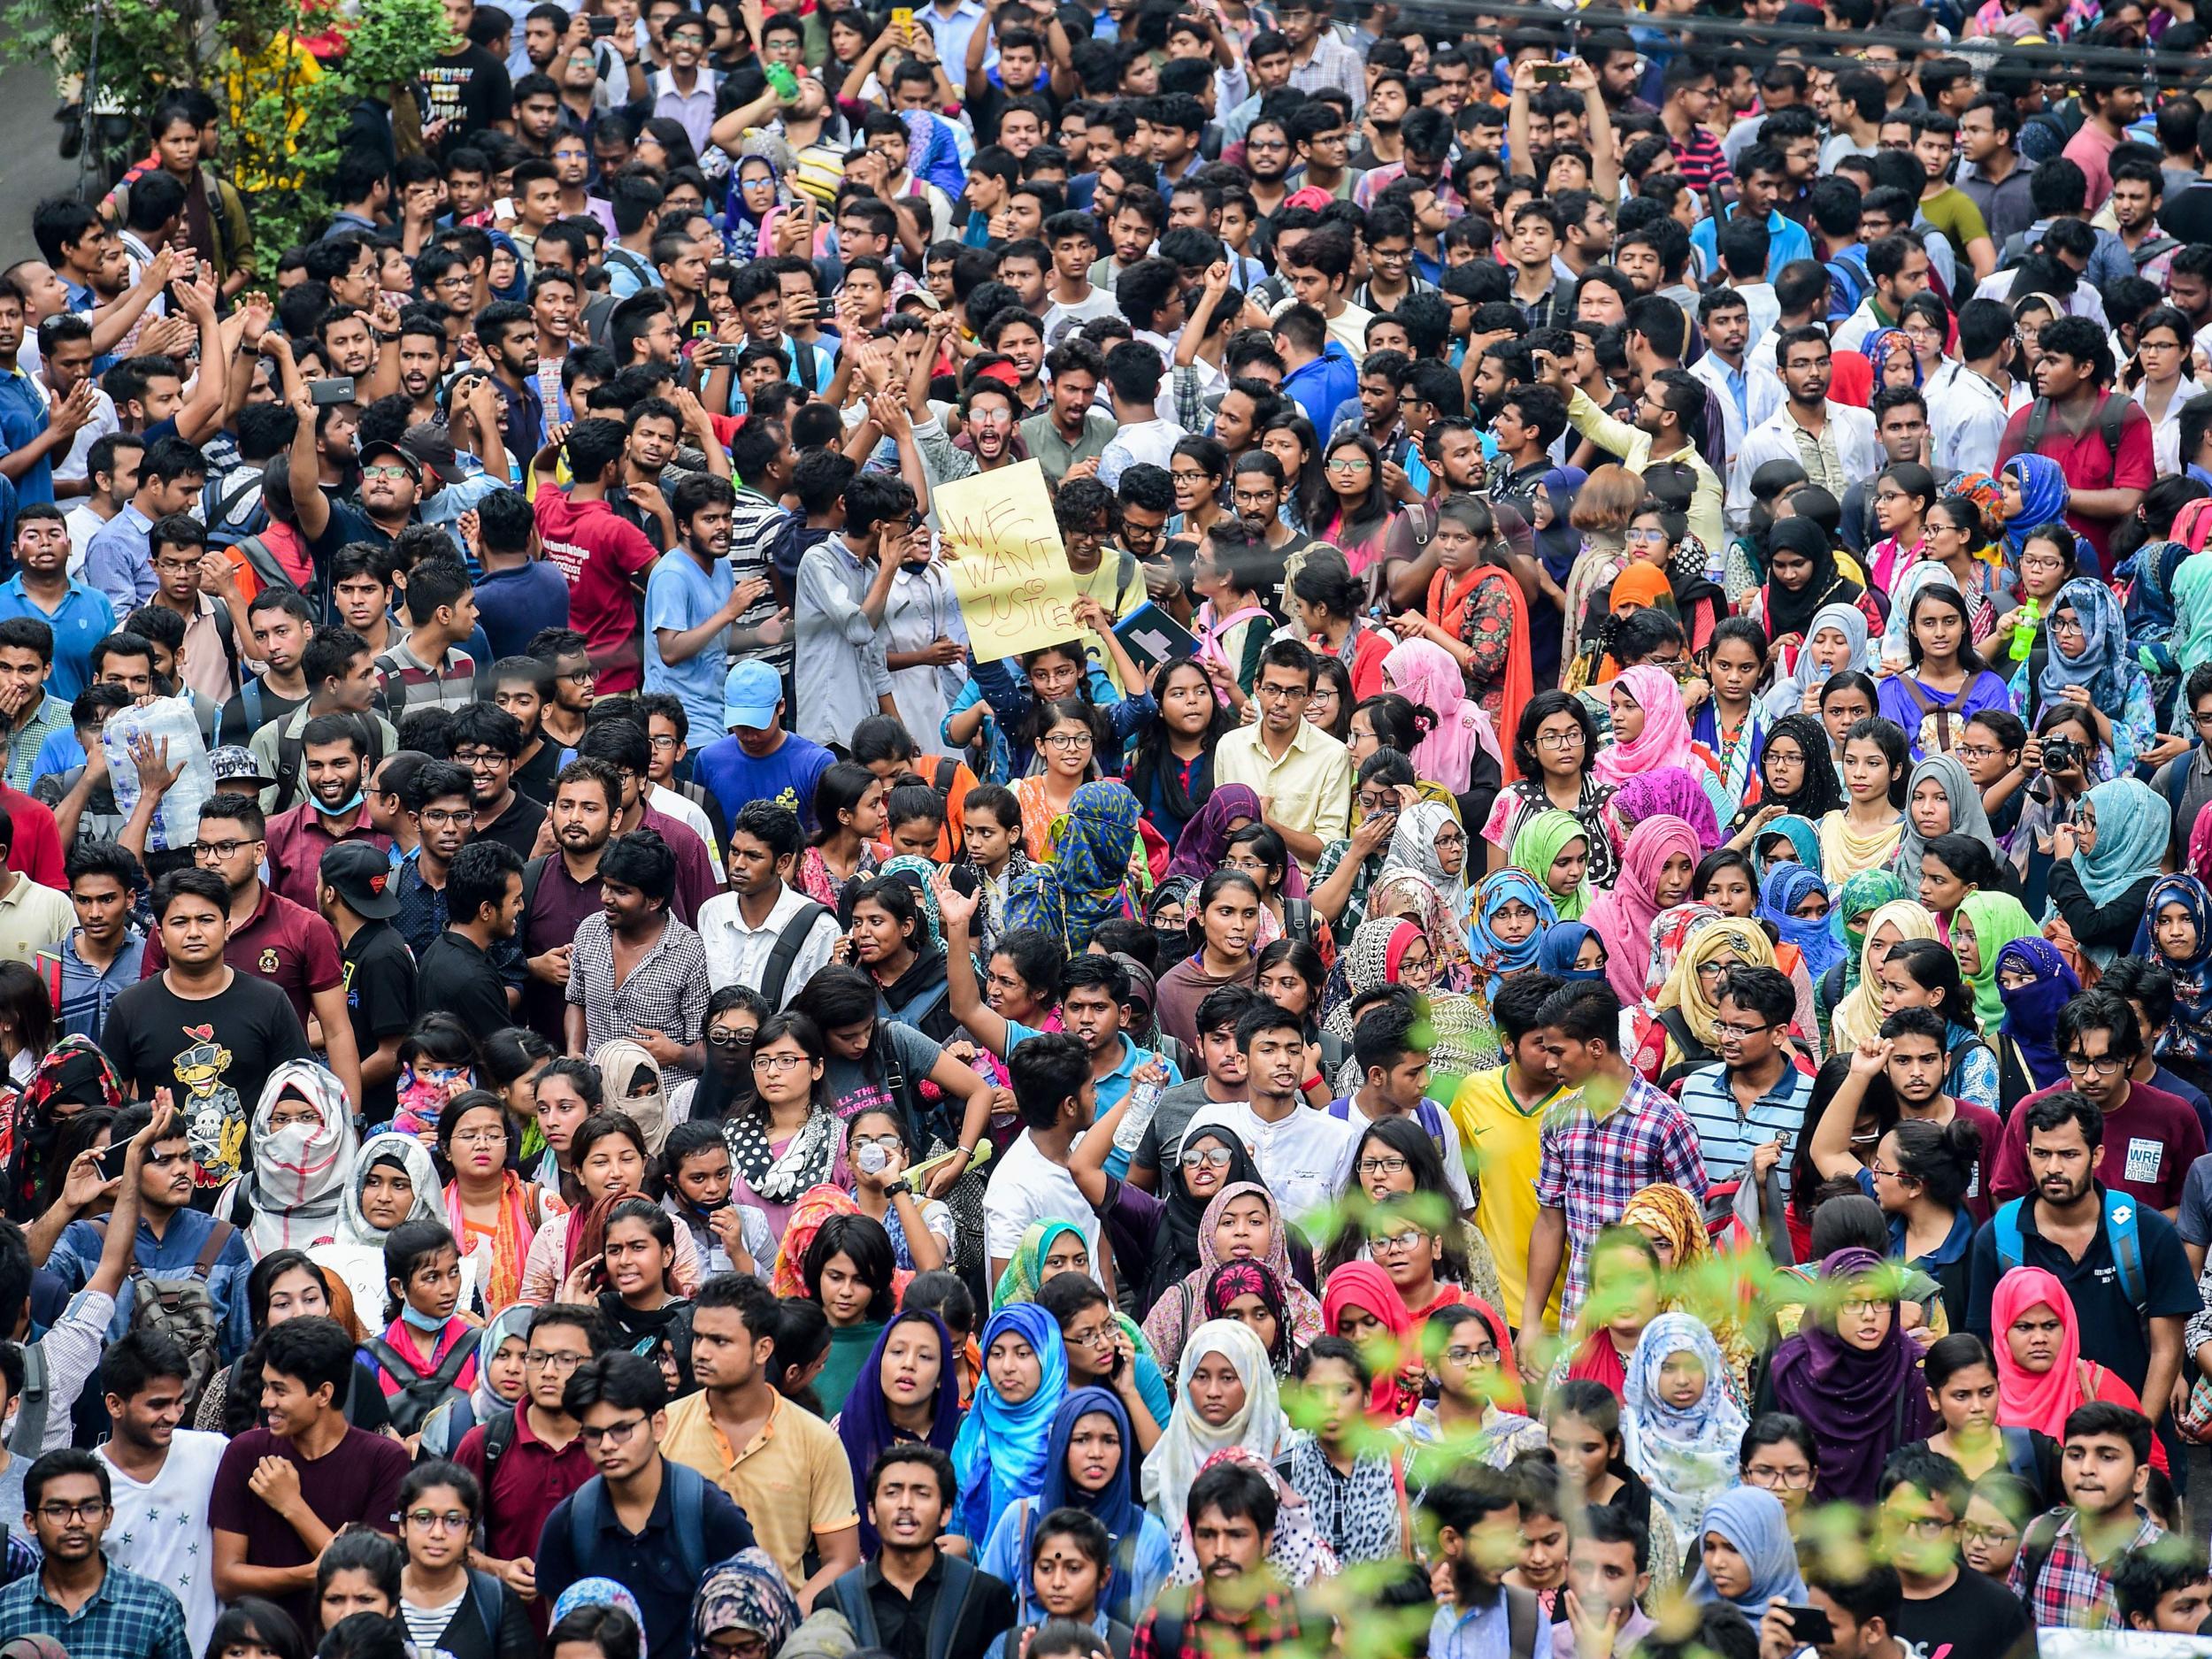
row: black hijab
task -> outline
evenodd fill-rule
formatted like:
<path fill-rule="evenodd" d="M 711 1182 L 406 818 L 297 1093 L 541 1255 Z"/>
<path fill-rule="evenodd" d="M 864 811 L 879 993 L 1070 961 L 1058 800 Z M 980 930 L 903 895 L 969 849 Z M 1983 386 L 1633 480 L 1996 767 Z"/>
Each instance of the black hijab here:
<path fill-rule="evenodd" d="M 1228 1148 L 1232 1161 L 1217 1192 L 1240 1181 L 1266 1185 L 1256 1165 L 1237 1136 L 1227 1126 L 1210 1123 L 1187 1133 L 1176 1148 L 1160 1148 L 1165 1194 L 1164 1211 L 1144 1302 L 1149 1307 L 1171 1286 L 1201 1266 L 1198 1242 L 1201 1220 L 1210 1199 L 1202 1200 L 1191 1193 L 1179 1159 L 1184 1149 L 1210 1141 Z"/>
<path fill-rule="evenodd" d="M 1831 539 L 1817 523 L 1801 516 L 1774 522 L 1768 534 L 1769 576 L 1765 590 L 1765 622 L 1770 641 L 1806 634 L 1815 614 L 1824 605 L 1854 602 L 1863 591 L 1859 585 L 1840 574 Z M 1801 588 L 1792 591 L 1772 579 L 1771 564 L 1775 553 L 1786 549 L 1811 562 L 1812 576 Z"/>

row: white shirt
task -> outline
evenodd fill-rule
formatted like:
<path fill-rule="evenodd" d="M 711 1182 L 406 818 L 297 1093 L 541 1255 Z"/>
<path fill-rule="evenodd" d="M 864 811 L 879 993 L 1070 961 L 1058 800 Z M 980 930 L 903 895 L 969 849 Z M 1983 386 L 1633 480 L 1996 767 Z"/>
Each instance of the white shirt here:
<path fill-rule="evenodd" d="M 995 1261 L 1010 1260 L 1018 1248 L 1024 1231 L 1033 1222 L 1063 1220 L 1077 1227 L 1085 1239 L 1094 1277 L 1097 1277 L 1100 1256 L 1100 1225 L 1094 1210 L 1065 1168 L 1047 1159 L 1034 1146 L 1031 1131 L 1025 1128 L 991 1170 L 983 1202 L 987 1256 Z"/>
<path fill-rule="evenodd" d="M 1929 379 L 1924 390 L 1931 430 L 1931 454 L 1939 471 L 1994 472 L 1998 448 L 2009 414 L 2007 397 L 1985 377 L 1959 362 L 1947 362 Z"/>
<path fill-rule="evenodd" d="M 1778 375 L 1769 364 L 1746 350 L 1740 378 L 1743 403 L 1740 405 L 1737 396 L 1737 373 L 1709 350 L 1686 371 L 1707 387 L 1723 413 L 1726 464 L 1732 464 L 1747 432 L 1770 419 L 1786 396 Z"/>
<path fill-rule="evenodd" d="M 1468 1176 L 1461 1146 L 1459 1132 L 1448 1107 L 1432 1100 L 1441 1131 L 1441 1156 L 1448 1182 L 1458 1208 L 1463 1214 L 1474 1211 L 1477 1199 Z M 1353 1178 L 1352 1160 L 1362 1135 L 1378 1120 L 1368 1116 L 1361 1106 L 1356 1090 L 1347 1101 L 1348 1118 L 1343 1120 L 1351 1133 L 1345 1141 L 1337 1176 L 1340 1191 L 1348 1187 Z M 1417 1118 L 1414 1119 L 1426 1133 L 1430 1125 Z"/>
<path fill-rule="evenodd" d="M 1166 470 L 1175 445 L 1188 434 L 1175 422 L 1156 419 L 1123 426 L 1101 456 L 1097 473 L 1098 480 L 1110 489 L 1118 487 L 1121 473 L 1133 465 L 1149 464 Z"/>
<path fill-rule="evenodd" d="M 2094 287 L 2085 280 L 2063 302 L 2068 315 L 2090 318 L 2102 328 L 2109 328 L 2109 323 L 2101 296 Z M 1996 273 L 1978 285 L 1973 297 L 2010 302 L 2020 271 L 2016 267 Z"/>
<path fill-rule="evenodd" d="M 69 577 L 81 579 L 90 541 L 110 521 L 96 515 L 88 504 L 81 502 L 66 513 L 64 520 L 71 539 L 71 550 L 66 568 Z"/>
<path fill-rule="evenodd" d="M 76 431 L 66 457 L 54 460 L 51 475 L 57 481 L 82 480 L 87 477 L 89 449 L 102 436 L 121 431 L 111 397 L 96 385 L 94 388 L 94 411 L 91 419 Z M 22 366 L 26 369 L 33 388 L 50 414 L 55 395 L 40 373 L 26 363 Z"/>
<path fill-rule="evenodd" d="M 1769 419 L 1749 431 L 1732 468 L 1727 490 L 1727 518 L 1732 527 L 1741 528 L 1752 500 L 1750 480 L 1758 467 L 1773 459 L 1801 462 L 1796 429 L 1786 401 Z M 1825 403 L 1825 433 L 1835 451 L 1843 483 L 1872 477 L 1883 465 L 1873 418 L 1869 411 L 1832 402 Z"/>
<path fill-rule="evenodd" d="M 884 616 L 889 651 L 926 650 L 939 637 L 964 641 L 967 636 L 949 575 L 941 565 L 933 565 L 918 570 L 902 563 L 894 578 Z M 952 702 L 967 679 L 964 664 L 924 664 L 890 671 L 893 699 L 902 722 L 911 733 L 936 733 L 940 729 Z"/>
<path fill-rule="evenodd" d="M 758 930 L 748 926 L 736 894 L 719 892 L 702 905 L 695 922 L 706 958 L 710 987 L 717 990 L 736 983 L 757 989 L 785 926 L 810 901 L 805 893 L 787 886 Z M 781 1003 L 786 1003 L 830 958 L 840 932 L 833 913 L 818 917 L 795 955 L 783 984 Z"/>
<path fill-rule="evenodd" d="M 679 820 L 695 832 L 708 850 L 712 866 L 718 878 L 725 877 L 725 871 L 711 823 L 702 808 L 688 797 L 658 784 L 649 784 L 647 803 L 655 810 Z"/>
<path fill-rule="evenodd" d="M 212 1541 L 207 1505 L 219 1466 L 229 1442 L 223 1434 L 180 1427 L 173 1432 L 167 1457 L 151 1481 L 141 1484 L 115 1463 L 104 1445 L 96 1453 L 107 1462 L 114 1512 L 104 1539 L 106 1554 L 117 1563 L 173 1591 L 182 1606 L 192 1650 L 205 1649 L 219 1612 L 212 1568 Z"/>
<path fill-rule="evenodd" d="M 2164 418 L 2153 423 L 2154 469 L 2162 476 L 2179 473 L 2182 470 L 2180 457 L 2180 413 L 2185 404 L 2202 390 L 2185 373 L 2168 403 Z M 2148 414 L 2145 386 L 2138 386 L 2131 396 L 2134 402 Z"/>
<path fill-rule="evenodd" d="M 1338 1202 L 1341 1171 L 1363 1124 L 1359 1128 L 1323 1110 L 1302 1104 L 1278 1123 L 1260 1118 L 1247 1102 L 1210 1104 L 1193 1115 L 1185 1137 L 1202 1124 L 1217 1124 L 1234 1131 L 1248 1148 L 1267 1187 L 1279 1201 L 1286 1217 L 1294 1222 L 1323 1211 Z"/>
<path fill-rule="evenodd" d="M 1882 325 L 1872 311 L 1873 300 L 1870 297 L 1837 326 L 1832 337 L 1832 347 L 1837 350 L 1861 351 L 1869 335 Z"/>

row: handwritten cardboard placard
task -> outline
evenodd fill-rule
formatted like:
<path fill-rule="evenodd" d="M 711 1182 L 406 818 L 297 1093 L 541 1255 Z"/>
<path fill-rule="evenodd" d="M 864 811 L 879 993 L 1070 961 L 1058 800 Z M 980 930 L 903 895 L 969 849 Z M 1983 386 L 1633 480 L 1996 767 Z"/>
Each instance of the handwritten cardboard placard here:
<path fill-rule="evenodd" d="M 933 493 L 942 542 L 973 655 L 978 661 L 995 660 L 1079 637 L 1083 632 L 1071 610 L 1078 592 L 1044 482 L 1041 463 L 1033 459 L 938 487 Z"/>

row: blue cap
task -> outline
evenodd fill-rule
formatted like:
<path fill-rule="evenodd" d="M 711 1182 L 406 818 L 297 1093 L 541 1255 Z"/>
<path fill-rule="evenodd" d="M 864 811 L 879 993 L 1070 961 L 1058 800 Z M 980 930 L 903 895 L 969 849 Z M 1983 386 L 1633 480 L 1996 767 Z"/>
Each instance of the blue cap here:
<path fill-rule="evenodd" d="M 764 663 L 749 659 L 733 665 L 726 678 L 725 694 L 725 727 L 742 727 L 764 729 L 775 726 L 778 705 L 782 697 L 782 683 L 775 670 Z"/>

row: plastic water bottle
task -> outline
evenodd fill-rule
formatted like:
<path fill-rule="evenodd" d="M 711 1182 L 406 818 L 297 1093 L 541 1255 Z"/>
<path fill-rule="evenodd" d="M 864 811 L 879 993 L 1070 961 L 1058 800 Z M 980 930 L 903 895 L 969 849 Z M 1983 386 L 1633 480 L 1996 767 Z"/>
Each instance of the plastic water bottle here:
<path fill-rule="evenodd" d="M 1133 1087 L 1129 1102 L 1113 1137 L 1116 1149 L 1133 1155 L 1154 1116 L 1164 1089 L 1161 1084 L 1147 1081 L 1137 1084 Z"/>
<path fill-rule="evenodd" d="M 188 698 L 172 696 L 120 710 L 108 718 L 101 735 L 118 811 L 127 817 L 134 810 L 141 792 L 129 744 L 135 738 L 146 738 L 158 750 L 165 742 L 171 763 L 183 765 L 177 780 L 163 795 L 148 833 L 149 848 L 156 851 L 189 847 L 196 835 L 200 806 L 217 791 L 211 764 Z"/>
<path fill-rule="evenodd" d="M 2013 634 L 2009 650 L 2009 659 L 2016 664 L 2029 660 L 2041 620 L 2040 601 L 2032 595 L 2024 599 L 2014 613 Z"/>

